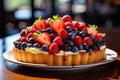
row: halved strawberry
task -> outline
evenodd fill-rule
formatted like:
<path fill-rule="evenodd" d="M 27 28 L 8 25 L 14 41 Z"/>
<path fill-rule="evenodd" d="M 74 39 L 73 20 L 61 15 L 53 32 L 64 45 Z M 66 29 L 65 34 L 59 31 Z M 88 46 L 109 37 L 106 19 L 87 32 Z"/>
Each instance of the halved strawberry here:
<path fill-rule="evenodd" d="M 52 22 L 50 25 L 50 26 L 52 29 L 53 30 L 59 34 L 59 32 L 62 28 L 63 30 L 65 26 L 64 21 L 60 20 L 59 20 Z"/>
<path fill-rule="evenodd" d="M 46 29 L 46 21 L 42 19 L 38 19 L 38 21 L 37 19 L 33 25 L 37 30 L 41 30 Z"/>
<path fill-rule="evenodd" d="M 98 34 L 98 31 L 96 30 L 97 28 L 98 27 L 94 25 L 90 25 L 90 27 L 87 27 L 87 30 L 89 34 L 94 34 L 92 35 L 96 38 Z"/>
<path fill-rule="evenodd" d="M 50 39 L 50 35 L 48 33 L 44 32 L 45 33 L 41 33 L 34 36 L 36 41 L 41 44 L 45 44 L 49 46 L 51 44 Z"/>
<path fill-rule="evenodd" d="M 60 49 L 64 44 L 61 37 L 59 36 L 57 37 L 53 40 L 53 43 L 57 43 Z"/>
<path fill-rule="evenodd" d="M 80 46 L 78 45 L 83 44 L 82 38 L 80 36 L 76 36 L 74 39 L 74 43 L 76 46 Z"/>
<path fill-rule="evenodd" d="M 56 43 L 52 43 L 49 48 L 49 55 L 51 55 L 55 54 L 59 52 L 58 44 Z"/>

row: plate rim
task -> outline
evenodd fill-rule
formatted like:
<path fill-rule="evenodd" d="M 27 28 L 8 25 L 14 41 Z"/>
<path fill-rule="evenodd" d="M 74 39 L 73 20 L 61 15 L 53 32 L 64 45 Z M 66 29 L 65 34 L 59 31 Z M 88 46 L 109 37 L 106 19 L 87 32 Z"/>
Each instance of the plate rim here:
<path fill-rule="evenodd" d="M 10 58 L 7 57 L 11 54 L 10 53 L 12 50 L 7 51 L 3 53 L 3 57 L 6 61 L 11 62 L 17 64 L 24 65 L 22 66 L 34 67 L 48 69 L 66 69 L 79 68 L 84 68 L 96 66 L 106 64 L 111 62 L 115 60 L 116 60 L 117 54 L 118 53 L 113 50 L 108 48 L 106 48 L 106 54 L 105 52 L 106 56 L 108 56 L 107 53 L 107 51 L 111 51 L 114 53 L 111 53 L 115 55 L 113 58 L 111 57 L 113 59 L 109 60 L 102 60 L 102 61 L 90 64 L 86 64 L 71 66 L 49 66 L 45 64 L 41 64 L 29 63 L 22 62 L 15 59 L 14 60 Z M 12 56 L 11 55 L 11 57 L 12 57 Z"/>

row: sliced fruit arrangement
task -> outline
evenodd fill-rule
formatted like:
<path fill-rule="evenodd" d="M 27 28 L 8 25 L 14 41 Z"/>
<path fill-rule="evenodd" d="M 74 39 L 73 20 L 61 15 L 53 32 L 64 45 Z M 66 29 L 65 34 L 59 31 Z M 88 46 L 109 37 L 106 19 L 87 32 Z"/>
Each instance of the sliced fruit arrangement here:
<path fill-rule="evenodd" d="M 82 50 L 86 50 L 88 52 L 92 52 L 90 51 L 96 50 L 102 46 L 106 44 L 105 43 L 103 40 L 104 35 L 105 37 L 105 33 L 99 33 L 96 25 L 89 25 L 87 26 L 84 22 L 80 22 L 72 20 L 72 18 L 68 15 L 62 16 L 64 17 L 60 17 L 57 15 L 55 16 L 52 17 L 54 18 L 49 18 L 46 20 L 39 18 L 39 19 L 35 21 L 33 25 L 28 27 L 20 32 L 20 38 L 14 42 L 15 47 L 19 49 L 25 50 L 26 47 L 31 48 L 29 47 L 41 48 L 41 50 L 49 53 L 50 54 L 55 54 L 59 52 L 60 50 L 67 51 L 71 51 L 75 53 Z"/>

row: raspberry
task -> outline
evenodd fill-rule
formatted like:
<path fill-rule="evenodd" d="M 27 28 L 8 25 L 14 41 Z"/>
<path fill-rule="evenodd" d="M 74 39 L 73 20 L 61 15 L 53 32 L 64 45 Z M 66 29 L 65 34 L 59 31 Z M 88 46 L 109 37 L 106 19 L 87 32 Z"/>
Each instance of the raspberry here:
<path fill-rule="evenodd" d="M 67 39 L 68 37 L 68 33 L 65 29 L 61 29 L 59 33 L 59 36 L 63 39 Z"/>
<path fill-rule="evenodd" d="M 89 45 L 87 46 L 92 46 L 93 44 L 93 42 L 91 38 L 89 37 L 85 37 L 84 39 L 84 43 L 87 43 Z"/>
<path fill-rule="evenodd" d="M 102 33 L 98 33 L 97 37 L 101 42 L 102 38 Z"/>
<path fill-rule="evenodd" d="M 24 37 L 22 37 L 21 40 L 23 42 L 28 42 L 28 40 Z"/>
<path fill-rule="evenodd" d="M 61 37 L 57 36 L 59 37 L 56 37 L 53 41 L 53 43 L 57 43 L 60 49 L 64 44 Z"/>
<path fill-rule="evenodd" d="M 33 33 L 29 33 L 27 36 L 28 41 L 32 36 L 33 38 Z"/>
<path fill-rule="evenodd" d="M 75 29 L 75 28 L 71 22 L 65 22 L 65 27 L 69 26 L 73 29 Z"/>
<path fill-rule="evenodd" d="M 72 21 L 73 26 L 77 28 L 78 26 L 79 28 L 79 24 L 80 25 L 78 21 Z"/>
<path fill-rule="evenodd" d="M 86 24 L 84 23 L 80 23 L 78 27 L 77 25 L 77 29 L 80 31 L 82 31 L 86 26 Z"/>
<path fill-rule="evenodd" d="M 52 43 L 49 48 L 49 55 L 51 55 L 55 54 L 59 52 L 59 49 L 57 43 Z"/>
<path fill-rule="evenodd" d="M 20 33 L 21 38 L 22 37 L 27 35 L 26 30 L 27 29 L 23 29 Z"/>
<path fill-rule="evenodd" d="M 82 38 L 80 36 L 76 36 L 74 39 L 74 43 L 76 46 L 80 46 L 78 45 L 83 44 Z"/>
<path fill-rule="evenodd" d="M 72 22 L 72 18 L 68 15 L 66 15 L 62 17 L 61 20 L 65 21 L 63 22 L 69 22 L 67 21 Z"/>
<path fill-rule="evenodd" d="M 29 32 L 32 33 L 37 31 L 37 29 L 33 27 L 30 27 Z"/>

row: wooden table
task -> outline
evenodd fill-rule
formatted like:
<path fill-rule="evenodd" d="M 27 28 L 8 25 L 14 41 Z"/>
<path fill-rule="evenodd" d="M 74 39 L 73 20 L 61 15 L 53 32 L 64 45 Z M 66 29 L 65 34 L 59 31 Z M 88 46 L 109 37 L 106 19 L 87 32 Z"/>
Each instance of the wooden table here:
<path fill-rule="evenodd" d="M 2 55 L 0 55 L 0 80 L 60 80 L 58 79 L 67 80 L 104 80 L 108 79 L 113 80 L 115 79 L 116 80 L 120 79 L 120 57 L 116 58 L 118 59 L 110 63 L 94 67 L 89 69 L 83 70 L 74 71 L 66 72 L 63 71 L 63 72 L 50 71 L 44 70 L 37 68 L 35 68 L 27 67 L 16 64 L 8 62 L 5 61 L 2 57 Z"/>

